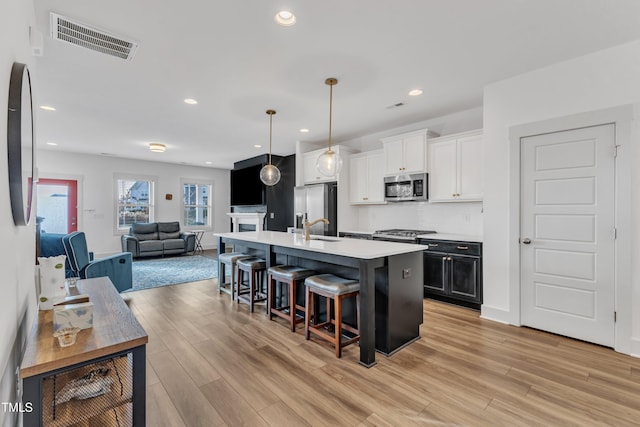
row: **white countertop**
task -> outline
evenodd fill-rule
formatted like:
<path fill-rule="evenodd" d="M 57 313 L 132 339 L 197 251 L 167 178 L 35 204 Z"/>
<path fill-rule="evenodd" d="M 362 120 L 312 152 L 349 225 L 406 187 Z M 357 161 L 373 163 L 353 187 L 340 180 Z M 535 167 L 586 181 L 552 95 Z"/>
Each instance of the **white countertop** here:
<path fill-rule="evenodd" d="M 269 231 L 247 232 L 215 233 L 214 236 L 245 241 L 304 250 L 361 259 L 372 259 L 426 250 L 429 246 L 414 244 L 344 238 L 326 237 L 338 241 L 311 240 L 305 241 L 303 235 L 290 233 Z M 326 236 L 315 236 L 321 238 Z"/>
<path fill-rule="evenodd" d="M 483 237 L 476 235 L 469 235 L 449 233 L 435 233 L 431 234 L 428 234 L 416 236 L 419 238 L 437 240 L 463 241 L 466 242 L 476 242 L 480 243 L 483 242 Z"/>

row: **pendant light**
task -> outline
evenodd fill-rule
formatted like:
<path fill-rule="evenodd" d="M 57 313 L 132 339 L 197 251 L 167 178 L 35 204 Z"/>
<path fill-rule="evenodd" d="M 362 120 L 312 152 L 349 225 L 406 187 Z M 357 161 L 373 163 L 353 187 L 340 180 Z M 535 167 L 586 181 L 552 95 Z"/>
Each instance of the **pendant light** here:
<path fill-rule="evenodd" d="M 333 86 L 337 84 L 338 80 L 335 78 L 327 78 L 324 83 L 330 86 L 330 98 L 329 121 L 329 128 L 328 149 L 318 157 L 316 164 L 317 169 L 322 175 L 330 177 L 337 175 L 342 167 L 342 161 L 337 153 L 333 151 L 331 147 L 332 137 L 332 96 Z"/>
<path fill-rule="evenodd" d="M 281 178 L 281 174 L 279 170 L 276 166 L 272 164 L 272 119 L 274 114 L 276 114 L 276 111 L 270 109 L 265 112 L 270 116 L 270 128 L 269 151 L 269 163 L 262 168 L 260 172 L 260 178 L 263 183 L 268 186 L 273 186 L 277 184 Z"/>

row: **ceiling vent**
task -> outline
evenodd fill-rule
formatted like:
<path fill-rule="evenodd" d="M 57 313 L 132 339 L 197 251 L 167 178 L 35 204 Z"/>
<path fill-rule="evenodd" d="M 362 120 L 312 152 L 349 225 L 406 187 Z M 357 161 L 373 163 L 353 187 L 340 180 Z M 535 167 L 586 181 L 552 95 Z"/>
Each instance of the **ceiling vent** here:
<path fill-rule="evenodd" d="M 121 37 L 57 14 L 52 12 L 51 15 L 51 32 L 52 38 L 58 40 L 108 55 L 131 61 L 139 45 L 135 42 L 125 40 Z"/>
<path fill-rule="evenodd" d="M 405 104 L 403 102 L 400 102 L 393 104 L 386 107 L 386 109 L 392 109 L 404 106 Z"/>

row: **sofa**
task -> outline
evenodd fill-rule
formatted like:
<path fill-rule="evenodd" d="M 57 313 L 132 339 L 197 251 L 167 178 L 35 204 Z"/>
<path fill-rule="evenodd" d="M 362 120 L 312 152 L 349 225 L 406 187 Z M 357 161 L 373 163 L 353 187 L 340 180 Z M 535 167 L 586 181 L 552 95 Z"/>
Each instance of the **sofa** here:
<path fill-rule="evenodd" d="M 130 228 L 129 234 L 121 236 L 122 248 L 123 252 L 131 252 L 134 258 L 150 256 L 160 256 L 176 254 L 192 253 L 195 251 L 196 237 L 194 233 L 186 232 L 181 232 L 179 222 L 133 223 Z"/>

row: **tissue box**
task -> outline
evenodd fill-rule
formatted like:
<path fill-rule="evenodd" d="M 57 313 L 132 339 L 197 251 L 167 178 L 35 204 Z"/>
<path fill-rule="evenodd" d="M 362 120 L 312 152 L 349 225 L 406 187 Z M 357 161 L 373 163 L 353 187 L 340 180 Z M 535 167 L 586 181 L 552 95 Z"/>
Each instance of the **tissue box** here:
<path fill-rule="evenodd" d="M 54 333 L 64 328 L 71 327 L 76 327 L 82 329 L 92 328 L 93 324 L 93 303 L 89 302 L 60 305 L 54 306 L 53 327 Z"/>

